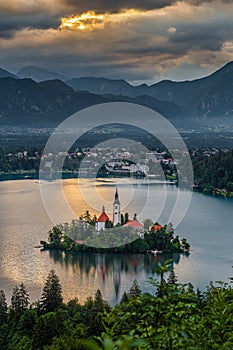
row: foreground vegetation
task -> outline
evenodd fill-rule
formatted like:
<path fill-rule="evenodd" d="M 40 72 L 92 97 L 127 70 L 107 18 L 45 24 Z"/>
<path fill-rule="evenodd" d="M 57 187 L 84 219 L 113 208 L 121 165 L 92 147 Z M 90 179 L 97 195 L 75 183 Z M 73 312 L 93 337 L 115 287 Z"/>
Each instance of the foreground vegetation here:
<path fill-rule="evenodd" d="M 160 275 L 160 282 L 151 278 L 151 282 L 154 286 L 155 295 L 142 293 L 136 280 L 128 293 L 124 293 L 119 305 L 112 307 L 103 299 L 100 290 L 96 292 L 94 298 L 89 297 L 82 306 L 77 299 L 71 300 L 66 304 L 62 302 L 62 288 L 54 270 L 50 271 L 42 293 L 40 301 L 30 304 L 28 294 L 24 284 L 14 287 L 10 307 L 7 307 L 4 291 L 0 291 L 0 348 L 7 350 L 98 350 L 154 349 L 201 350 L 223 349 L 228 350 L 233 349 L 233 290 L 230 284 L 219 282 L 215 285 L 211 283 L 205 292 L 195 291 L 191 284 L 178 284 L 175 273 L 167 261 L 165 265 L 160 265 L 157 270 Z M 171 271 L 166 281 L 163 274 L 169 270 Z"/>

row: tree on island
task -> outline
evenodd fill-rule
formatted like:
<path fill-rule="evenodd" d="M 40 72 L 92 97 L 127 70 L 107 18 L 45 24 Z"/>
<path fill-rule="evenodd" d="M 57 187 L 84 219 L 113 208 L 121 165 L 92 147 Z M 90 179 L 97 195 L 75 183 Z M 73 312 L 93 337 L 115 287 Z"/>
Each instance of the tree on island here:
<path fill-rule="evenodd" d="M 49 273 L 44 287 L 42 292 L 41 301 L 41 308 L 43 312 L 50 312 L 55 310 L 60 307 L 63 299 L 62 294 L 62 288 L 59 279 L 54 270 L 53 268 Z"/>
<path fill-rule="evenodd" d="M 48 236 L 49 234 L 49 243 L 54 243 L 52 244 L 57 245 L 61 244 L 61 240 L 63 235 L 61 230 L 56 226 L 55 226 L 49 231 Z"/>
<path fill-rule="evenodd" d="M 80 216 L 80 220 L 85 222 L 90 223 L 92 220 L 91 215 L 88 210 L 86 211 L 85 212 L 85 213 Z"/>
<path fill-rule="evenodd" d="M 124 223 L 126 224 L 129 220 L 129 213 L 127 213 L 129 212 L 125 213 Z"/>
<path fill-rule="evenodd" d="M 186 238 L 183 238 L 181 241 L 181 245 L 184 250 L 185 251 L 189 251 L 190 247 L 190 244 L 188 243 Z"/>
<path fill-rule="evenodd" d="M 125 223 L 124 215 L 121 213 L 121 225 L 122 227 Z"/>

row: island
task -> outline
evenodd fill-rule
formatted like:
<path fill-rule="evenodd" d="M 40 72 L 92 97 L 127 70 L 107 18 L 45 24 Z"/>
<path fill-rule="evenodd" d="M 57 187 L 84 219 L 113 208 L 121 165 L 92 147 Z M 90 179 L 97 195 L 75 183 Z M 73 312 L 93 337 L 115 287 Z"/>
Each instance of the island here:
<path fill-rule="evenodd" d="M 76 252 L 99 252 L 122 253 L 150 253 L 156 255 L 162 253 L 172 253 L 176 252 L 183 253 L 188 253 L 190 249 L 190 245 L 186 238 L 180 239 L 178 235 L 175 235 L 172 223 L 162 226 L 157 222 L 152 225 L 142 233 L 128 227 L 122 227 L 110 228 L 106 230 L 102 230 L 98 233 L 90 227 L 85 226 L 82 222 L 74 220 L 69 224 L 61 224 L 53 227 L 48 234 L 48 241 L 40 241 L 43 250 L 60 250 Z M 75 234 L 76 238 L 72 238 Z"/>

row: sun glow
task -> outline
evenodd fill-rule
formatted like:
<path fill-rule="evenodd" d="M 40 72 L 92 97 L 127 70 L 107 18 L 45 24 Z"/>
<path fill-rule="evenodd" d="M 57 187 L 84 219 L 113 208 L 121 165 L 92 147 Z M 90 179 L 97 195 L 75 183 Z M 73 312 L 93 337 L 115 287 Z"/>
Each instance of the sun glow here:
<path fill-rule="evenodd" d="M 107 23 L 116 24 L 126 21 L 133 17 L 140 16 L 147 13 L 142 11 L 132 9 L 130 10 L 124 11 L 120 13 L 104 13 L 98 14 L 93 11 L 89 11 L 80 15 L 74 15 L 62 18 L 61 21 L 60 29 L 80 30 L 84 30 L 103 29 Z"/>
<path fill-rule="evenodd" d="M 60 26 L 60 29 L 84 30 L 98 28 L 100 29 L 104 27 L 105 14 L 97 14 L 92 11 L 88 11 L 90 12 L 87 12 L 77 16 L 75 15 L 68 17 L 62 18 L 62 22 Z"/>

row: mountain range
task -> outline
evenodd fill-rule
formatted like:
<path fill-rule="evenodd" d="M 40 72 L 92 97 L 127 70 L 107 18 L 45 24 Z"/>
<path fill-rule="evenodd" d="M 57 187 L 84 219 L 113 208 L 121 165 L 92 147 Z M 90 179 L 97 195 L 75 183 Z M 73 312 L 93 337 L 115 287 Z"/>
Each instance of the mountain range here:
<path fill-rule="evenodd" d="M 0 125 L 20 125 L 42 126 L 55 126 L 60 122 L 73 113 L 86 107 L 100 103 L 119 101 L 135 103 L 150 107 L 176 123 L 182 124 L 204 122 L 218 119 L 220 123 L 226 120 L 231 122 L 233 118 L 233 62 L 230 62 L 209 76 L 191 81 L 177 82 L 166 80 L 149 86 L 145 84 L 134 86 L 124 80 L 113 80 L 105 78 L 86 77 L 69 79 L 58 73 L 53 73 L 38 67 L 29 66 L 24 68 L 16 75 L 0 68 Z"/>

